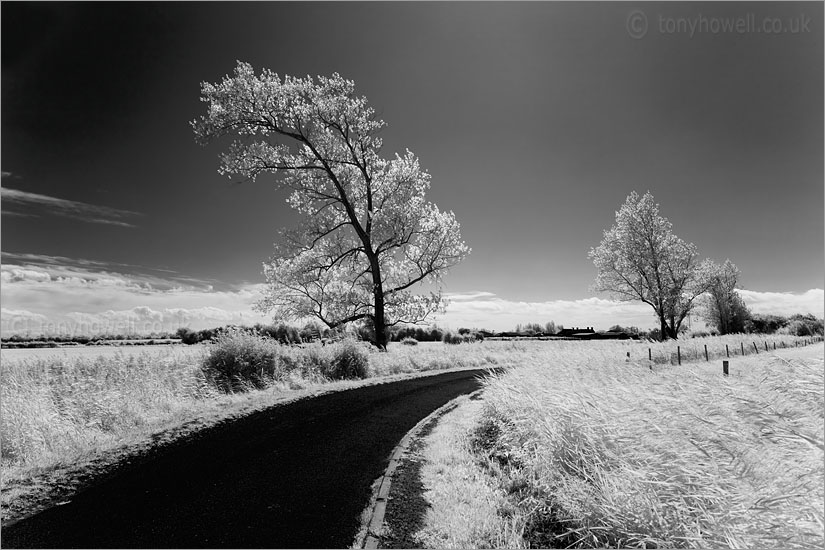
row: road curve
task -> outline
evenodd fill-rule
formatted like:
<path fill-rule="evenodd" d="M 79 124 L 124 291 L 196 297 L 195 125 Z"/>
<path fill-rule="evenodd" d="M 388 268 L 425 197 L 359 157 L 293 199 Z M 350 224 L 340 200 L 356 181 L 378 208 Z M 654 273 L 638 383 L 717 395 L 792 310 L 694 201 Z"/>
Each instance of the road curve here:
<path fill-rule="evenodd" d="M 436 375 L 336 392 L 277 406 L 207 429 L 156 451 L 149 459 L 124 468 L 114 476 L 77 494 L 71 501 L 2 527 L 2 548 L 41 547 L 58 548 L 345 548 L 352 543 L 360 524 L 360 514 L 370 499 L 372 482 L 382 474 L 394 445 L 423 417 L 456 396 L 472 392 L 480 386 L 479 378 L 487 369 L 476 369 Z"/>

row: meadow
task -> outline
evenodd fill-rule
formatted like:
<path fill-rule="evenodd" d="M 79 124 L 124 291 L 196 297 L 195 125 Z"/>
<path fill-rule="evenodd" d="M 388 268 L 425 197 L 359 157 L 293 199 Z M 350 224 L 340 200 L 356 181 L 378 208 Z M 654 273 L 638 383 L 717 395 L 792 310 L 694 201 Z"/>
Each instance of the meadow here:
<path fill-rule="evenodd" d="M 495 493 L 502 530 L 494 534 L 496 512 L 486 519 L 487 538 L 464 543 L 500 547 L 553 546 L 804 546 L 822 534 L 823 474 L 823 376 L 821 346 L 786 349 L 812 342 L 801 337 L 742 335 L 657 343 L 634 341 L 489 341 L 451 345 L 431 341 L 412 345 L 394 343 L 382 354 L 365 344 L 342 343 L 293 347 L 258 341 L 254 357 L 275 366 L 250 385 L 221 383 L 207 366 L 223 360 L 212 345 L 112 348 L 3 350 L 0 365 L 0 435 L 4 507 L 30 479 L 88 461 L 105 452 L 153 442 L 161 434 L 187 424 L 201 425 L 306 395 L 422 375 L 428 371 L 493 366 L 509 367 L 505 374 L 490 378 L 466 450 L 484 469 L 489 494 Z M 334 380 L 332 366 L 348 345 L 368 362 L 358 380 Z M 818 349 L 819 364 L 797 360 L 793 354 L 809 354 Z M 730 377 L 722 376 L 720 359 L 730 354 Z M 747 356 L 733 354 L 744 347 Z"/>
<path fill-rule="evenodd" d="M 789 341 L 789 337 L 762 337 L 753 350 L 753 338 L 730 336 L 658 344 L 607 342 L 520 343 L 520 366 L 488 380 L 481 409 L 464 439 L 465 451 L 483 473 L 480 493 L 497 495 L 498 525 L 472 538 L 461 539 L 455 546 L 532 547 L 753 547 L 820 548 L 823 540 L 825 406 L 822 340 Z M 754 354 L 729 358 L 729 376 L 723 376 L 720 358 L 705 362 L 704 345 L 713 350 L 739 348 L 750 343 Z M 680 366 L 655 361 L 656 357 L 672 357 L 678 344 L 693 355 Z M 448 516 L 451 506 L 433 487 L 433 516 Z M 454 469 L 463 478 L 461 494 L 473 494 L 468 485 L 465 461 Z M 439 465 L 437 471 L 442 478 L 453 477 L 449 466 Z M 426 538 L 446 541 L 448 535 L 428 532 Z M 489 507 L 490 497 L 468 508 Z M 437 458 L 444 450 L 434 449 L 430 455 Z"/>

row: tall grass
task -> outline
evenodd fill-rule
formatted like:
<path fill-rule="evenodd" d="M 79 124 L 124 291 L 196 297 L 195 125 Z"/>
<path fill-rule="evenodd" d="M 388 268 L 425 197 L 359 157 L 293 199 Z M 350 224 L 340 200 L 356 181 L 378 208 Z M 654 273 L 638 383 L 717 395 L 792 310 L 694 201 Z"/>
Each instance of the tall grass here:
<path fill-rule="evenodd" d="M 648 347 L 609 342 L 559 342 L 549 345 L 538 344 L 524 366 L 491 379 L 485 393 L 487 408 L 474 436 L 477 450 L 493 463 L 492 471 L 513 505 L 507 513 L 521 518 L 523 538 L 509 541 L 506 546 L 559 547 L 755 547 L 820 548 L 823 540 L 825 402 L 822 357 L 810 361 L 810 350 L 732 359 L 731 376 L 723 378 L 719 362 L 705 363 L 703 352 L 700 360 L 681 367 L 626 363 L 626 351 Z M 656 345 L 664 352 L 677 343 Z"/>
<path fill-rule="evenodd" d="M 189 409 L 197 402 L 214 396 L 216 392 L 203 375 L 198 356 L 190 353 L 178 354 L 171 351 L 163 355 L 119 353 L 113 356 L 96 358 L 80 356 L 71 359 L 62 357 L 2 362 L 0 393 L 0 439 L 3 466 L 18 465 L 43 466 L 116 441 L 121 434 L 136 430 Z"/>
<path fill-rule="evenodd" d="M 478 345 L 466 354 L 427 342 L 415 347 L 392 343 L 387 353 L 379 353 L 363 343 L 341 342 L 325 346 L 289 347 L 260 336 L 239 333 L 223 335 L 215 345 L 175 347 L 149 353 L 133 349 L 97 356 L 81 353 L 33 354 L 34 358 L 7 358 L 4 351 L 0 369 L 0 443 L 2 455 L 3 485 L 12 478 L 24 477 L 39 469 L 69 464 L 84 456 L 142 438 L 159 429 L 208 414 L 232 414 L 234 405 L 248 402 L 247 398 L 266 402 L 270 395 L 279 395 L 345 379 L 386 376 L 462 367 L 477 367 L 499 363 L 508 354 L 507 347 L 492 352 Z"/>

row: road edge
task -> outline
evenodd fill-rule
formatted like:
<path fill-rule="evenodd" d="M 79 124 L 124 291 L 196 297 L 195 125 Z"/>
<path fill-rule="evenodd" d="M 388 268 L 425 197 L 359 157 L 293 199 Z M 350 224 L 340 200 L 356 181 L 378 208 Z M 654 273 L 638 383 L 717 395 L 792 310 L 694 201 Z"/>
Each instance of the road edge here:
<path fill-rule="evenodd" d="M 400 462 L 402 456 L 407 450 L 424 426 L 455 408 L 459 399 L 466 398 L 472 398 L 483 392 L 483 387 L 470 393 L 457 396 L 433 411 L 421 420 L 410 430 L 403 437 L 389 455 L 389 463 L 383 475 L 378 478 L 374 484 L 373 494 L 362 516 L 362 524 L 351 548 L 377 549 L 380 541 L 380 534 L 383 527 L 385 514 L 393 476 Z"/>

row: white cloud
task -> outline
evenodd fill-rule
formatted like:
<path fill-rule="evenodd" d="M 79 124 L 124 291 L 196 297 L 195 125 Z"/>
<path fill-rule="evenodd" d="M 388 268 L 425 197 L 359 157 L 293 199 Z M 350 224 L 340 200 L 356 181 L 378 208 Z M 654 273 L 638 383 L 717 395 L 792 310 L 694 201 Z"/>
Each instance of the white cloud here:
<path fill-rule="evenodd" d="M 0 268 L 0 277 L 3 283 L 0 292 L 4 308 L 2 316 L 2 333 L 58 334 L 141 333 L 173 330 L 184 325 L 197 329 L 230 324 L 251 324 L 269 321 L 267 317 L 252 310 L 260 294 L 258 284 L 218 291 L 198 280 L 175 276 L 171 279 L 153 275 L 120 273 L 110 269 L 118 265 L 56 257 L 38 257 L 34 255 L 16 255 L 21 265 L 4 263 Z M 199 284 L 181 284 L 184 280 Z"/>
<path fill-rule="evenodd" d="M 126 286 L 143 289 L 157 289 L 164 290 L 185 288 L 208 290 L 212 288 L 209 281 L 182 276 L 174 271 L 119 263 L 111 263 L 82 259 L 73 259 L 56 256 L 2 252 L 2 265 L 0 265 L 0 277 L 3 282 L 26 283 L 51 282 L 67 286 L 79 287 Z M 48 274 L 47 280 L 42 274 Z"/>
<path fill-rule="evenodd" d="M 599 329 L 606 329 L 615 324 L 646 327 L 655 325 L 652 311 L 648 306 L 638 303 L 623 303 L 595 297 L 576 300 L 559 300 L 539 302 L 516 301 L 506 300 L 488 292 L 463 293 L 460 300 L 451 294 L 447 296 L 450 301 L 445 313 L 435 319 L 440 325 L 453 328 L 464 326 L 500 330 L 512 330 L 516 324 L 531 322 L 545 323 L 551 320 L 568 327 L 577 326 L 593 326 Z"/>
<path fill-rule="evenodd" d="M 598 330 L 604 330 L 615 324 L 645 328 L 655 328 L 657 324 L 652 308 L 639 302 L 621 302 L 595 297 L 573 300 L 559 300 L 539 302 L 513 301 L 503 299 L 489 292 L 475 292 L 446 295 L 450 302 L 445 313 L 435 318 L 439 325 L 452 328 L 464 326 L 500 330 L 512 330 L 516 325 L 531 322 L 545 323 L 551 320 L 568 327 L 575 326 L 593 326 Z M 822 289 L 812 289 L 803 293 L 739 291 L 753 313 L 770 313 L 787 316 L 797 313 L 811 313 L 822 318 L 825 299 Z M 697 315 L 693 315 L 692 322 L 701 324 Z"/>
<path fill-rule="evenodd" d="M 777 292 L 761 292 L 746 290 L 738 290 L 749 309 L 754 313 L 782 315 L 786 316 L 798 313 L 810 313 L 822 318 L 825 307 L 825 292 L 821 289 L 811 289 L 803 293 Z"/>
<path fill-rule="evenodd" d="M 251 284 L 218 291 L 202 281 L 174 275 L 170 278 L 152 274 L 126 274 L 118 270 L 134 266 L 65 258 L 3 253 L 3 259 L 12 258 L 16 263 L 0 265 L 3 336 L 14 332 L 35 334 L 46 333 L 93 334 L 97 332 L 149 332 L 173 330 L 183 325 L 198 329 L 230 324 L 251 324 L 272 320 L 252 309 L 263 286 Z M 594 326 L 597 330 L 606 329 L 615 324 L 652 328 L 657 325 L 651 307 L 637 302 L 619 302 L 598 297 L 536 302 L 506 300 L 489 291 L 446 294 L 450 302 L 446 312 L 433 320 L 442 326 L 456 328 L 463 326 L 511 331 L 518 323 L 555 321 L 566 326 Z M 739 291 L 753 312 L 786 315 L 797 313 L 813 313 L 819 317 L 823 316 L 823 289 L 813 289 L 803 293 Z"/>
<path fill-rule="evenodd" d="M 135 212 L 54 197 L 46 195 L 13 189 L 5 187 L 0 190 L 5 212 L 7 206 L 20 207 L 38 212 L 44 211 L 53 214 L 88 222 L 131 228 L 135 225 L 122 220 L 141 215 Z"/>
<path fill-rule="evenodd" d="M 452 302 L 468 301 L 477 300 L 483 298 L 490 298 L 495 297 L 495 294 L 488 292 L 467 292 L 463 293 L 450 293 L 445 296 Z"/>
<path fill-rule="evenodd" d="M 52 280 L 51 276 L 47 272 L 31 269 L 18 268 L 14 266 L 1 266 L 0 279 L 4 283 L 13 283 L 25 281 L 36 282 L 47 282 Z"/>

